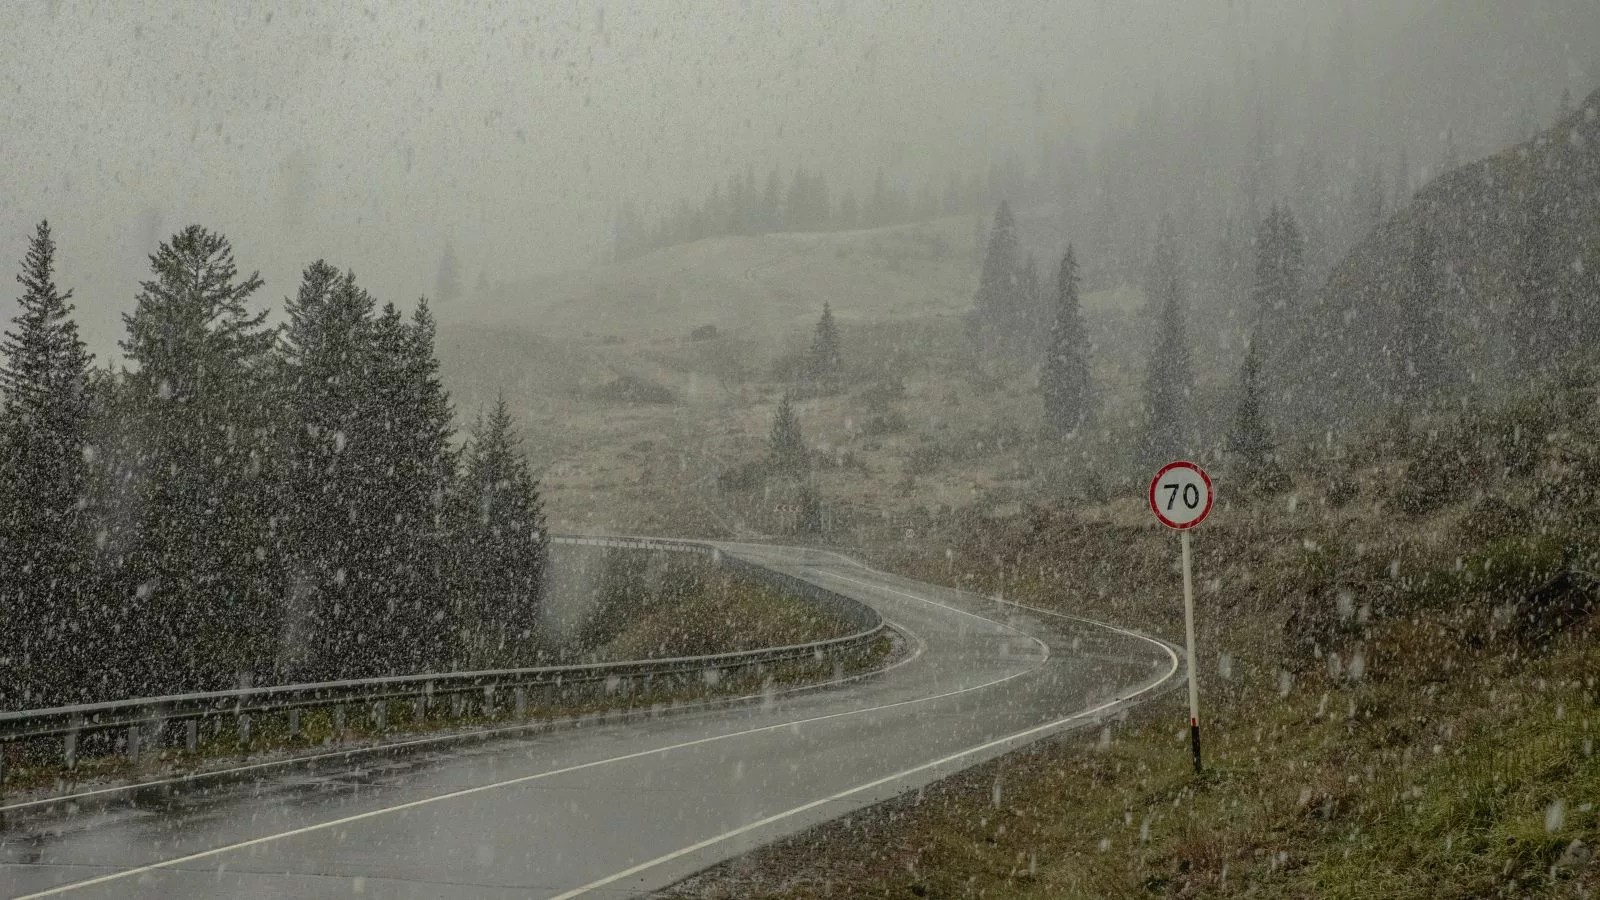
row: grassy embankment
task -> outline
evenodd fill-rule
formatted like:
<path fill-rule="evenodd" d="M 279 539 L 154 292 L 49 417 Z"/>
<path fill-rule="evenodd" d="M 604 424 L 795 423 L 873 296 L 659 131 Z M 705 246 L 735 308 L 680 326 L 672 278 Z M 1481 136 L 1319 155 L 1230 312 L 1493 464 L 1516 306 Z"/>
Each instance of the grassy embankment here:
<path fill-rule="evenodd" d="M 1600 654 L 1591 572 L 1600 573 L 1600 530 L 1588 522 L 1600 491 L 1600 434 L 1579 395 L 1441 427 L 1431 436 L 1376 441 L 1360 452 L 1299 458 L 1287 491 L 1246 496 L 1222 479 L 1224 502 L 1196 535 L 1200 667 L 1208 772 L 1197 778 L 1189 767 L 1184 693 L 1175 692 L 1104 731 L 1044 743 L 847 819 L 814 829 L 684 885 L 694 896 L 1079 897 L 1161 896 L 1386 897 L 1592 896 L 1600 879 L 1587 857 L 1600 835 L 1600 759 L 1593 756 Z M 1126 496 L 1073 515 L 1041 510 L 1010 520 L 969 522 L 947 563 L 943 546 L 886 559 L 894 568 L 1037 604 L 1137 625 L 1182 642 L 1175 538 L 1149 522 L 1139 498 Z"/>

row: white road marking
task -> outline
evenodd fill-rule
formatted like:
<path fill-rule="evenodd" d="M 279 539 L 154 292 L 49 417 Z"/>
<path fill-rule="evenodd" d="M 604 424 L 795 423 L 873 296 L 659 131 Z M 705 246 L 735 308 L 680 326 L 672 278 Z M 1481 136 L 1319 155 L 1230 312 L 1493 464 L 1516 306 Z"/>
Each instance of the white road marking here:
<path fill-rule="evenodd" d="M 979 600 L 985 599 L 1029 611 L 1080 622 L 1111 630 L 1132 637 L 1154 643 L 1166 650 L 1170 656 L 1176 656 L 1177 648 L 1165 640 L 1130 629 L 1101 621 L 1017 602 L 1000 597 L 983 598 L 981 595 L 971 594 L 958 588 L 943 588 L 958 594 L 967 594 Z M 825 551 L 853 566 L 878 575 L 888 577 L 902 577 L 873 567 L 837 551 Z"/>
<path fill-rule="evenodd" d="M 936 606 L 992 624 L 1006 628 L 1036 643 L 1048 659 L 1050 651 L 1048 645 L 1037 637 L 1029 634 L 1007 623 L 1002 622 L 946 604 L 880 584 L 874 584 L 847 577 L 836 573 L 823 571 L 819 573 L 827 577 L 867 587 Z"/>
<path fill-rule="evenodd" d="M 696 739 L 662 747 L 649 749 L 457 790 L 222 846 L 141 866 L 130 868 L 16 897 L 12 900 L 28 900 L 59 895 L 201 860 L 252 847 L 445 801 L 606 765 L 746 736 L 933 701 L 993 687 L 1038 670 L 1049 661 L 1049 647 L 1040 642 L 1046 652 L 1036 665 L 987 682 L 934 695 L 870 707 L 843 711 Z M 987 622 L 1015 630 L 1012 626 L 975 616 Z M 968 615 L 974 615 L 951 607 L 944 607 Z M 934 601 L 924 601 L 937 606 L 946 606 Z"/>
<path fill-rule="evenodd" d="M 1175 675 L 1180 664 L 1177 655 L 1164 645 L 1152 640 L 1171 656 L 1172 667 L 1166 674 L 1129 695 L 1045 724 L 1041 725 L 898 772 L 792 808 L 755 821 L 557 895 L 549 900 L 568 900 L 644 872 L 657 866 L 710 847 L 718 843 L 853 795 L 904 779 L 910 776 L 946 765 L 966 757 L 1030 738 L 1098 713 L 1152 690 Z"/>
<path fill-rule="evenodd" d="M 222 769 L 210 770 L 162 779 L 155 779 L 1 805 L 0 813 L 30 808 L 56 805 L 101 796 L 285 767 L 332 759 L 347 759 L 353 756 L 403 750 L 441 743 L 460 742 L 472 738 L 484 740 L 511 733 L 543 730 L 553 727 L 551 722 L 538 721 L 473 731 L 452 733 L 315 754 L 296 756 Z M 921 656 L 927 645 L 921 637 L 893 621 L 885 619 L 886 623 L 913 641 L 915 650 L 904 658 L 884 667 L 834 679 L 771 691 L 772 696 L 820 690 L 887 673 L 907 664 Z M 770 694 L 763 692 L 732 697 L 711 698 L 674 707 L 670 712 L 679 713 L 766 698 Z"/>

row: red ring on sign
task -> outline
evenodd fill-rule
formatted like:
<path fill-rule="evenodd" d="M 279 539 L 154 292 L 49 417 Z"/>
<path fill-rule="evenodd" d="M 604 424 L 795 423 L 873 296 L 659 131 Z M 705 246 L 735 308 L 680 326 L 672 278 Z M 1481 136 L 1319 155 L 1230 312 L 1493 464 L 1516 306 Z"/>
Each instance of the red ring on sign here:
<path fill-rule="evenodd" d="M 1184 460 L 1178 460 L 1163 466 L 1151 480 L 1148 493 L 1148 500 L 1151 510 L 1163 525 L 1178 530 L 1185 530 L 1195 527 L 1206 519 L 1214 502 L 1214 490 L 1212 482 L 1207 473 L 1197 464 Z M 1160 510 L 1156 495 L 1157 486 L 1164 475 L 1175 468 L 1185 468 L 1193 471 L 1200 476 L 1206 488 L 1205 504 L 1201 512 L 1193 521 L 1180 524 L 1165 517 Z"/>

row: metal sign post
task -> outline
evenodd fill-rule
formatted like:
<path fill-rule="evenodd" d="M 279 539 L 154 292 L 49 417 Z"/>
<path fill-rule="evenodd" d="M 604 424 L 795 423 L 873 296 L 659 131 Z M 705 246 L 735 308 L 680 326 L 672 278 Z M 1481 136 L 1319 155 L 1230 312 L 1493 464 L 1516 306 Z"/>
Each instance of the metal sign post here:
<path fill-rule="evenodd" d="M 1191 545 L 1190 531 L 1207 517 L 1214 501 L 1214 492 L 1211 480 L 1199 466 L 1187 461 L 1176 461 L 1162 468 L 1150 483 L 1149 497 L 1151 509 L 1161 523 L 1180 532 L 1181 558 L 1184 600 L 1190 716 L 1190 734 L 1194 768 L 1197 774 L 1203 770 L 1200 743 Z"/>

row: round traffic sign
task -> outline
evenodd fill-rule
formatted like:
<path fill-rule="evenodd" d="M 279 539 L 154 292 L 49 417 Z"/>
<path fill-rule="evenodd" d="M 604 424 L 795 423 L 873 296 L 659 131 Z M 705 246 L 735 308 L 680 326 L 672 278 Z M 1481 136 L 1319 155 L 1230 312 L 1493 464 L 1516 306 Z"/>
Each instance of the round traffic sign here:
<path fill-rule="evenodd" d="M 1206 518 L 1213 504 L 1214 492 L 1211 480 L 1198 465 L 1187 461 L 1175 461 L 1161 468 L 1152 480 L 1149 491 L 1150 507 L 1160 522 L 1168 527 L 1181 530 L 1194 527 Z"/>

